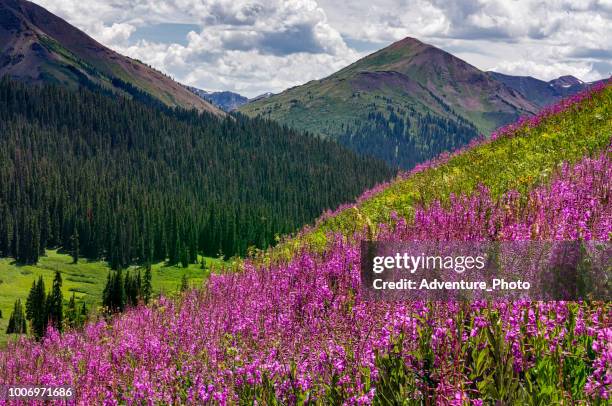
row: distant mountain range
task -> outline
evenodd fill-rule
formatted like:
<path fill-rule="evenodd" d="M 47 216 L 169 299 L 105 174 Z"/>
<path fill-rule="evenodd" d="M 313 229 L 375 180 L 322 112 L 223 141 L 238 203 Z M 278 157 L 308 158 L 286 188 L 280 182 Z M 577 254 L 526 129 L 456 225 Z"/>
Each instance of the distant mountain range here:
<path fill-rule="evenodd" d="M 581 81 L 573 76 L 562 76 L 556 79 L 546 82 L 529 76 L 515 76 L 507 75 L 491 71 L 487 73 L 493 78 L 503 83 L 507 86 L 521 93 L 529 100 L 541 107 L 554 103 L 563 98 L 581 91 L 585 89 L 592 84 Z"/>
<path fill-rule="evenodd" d="M 190 92 L 184 87 L 167 76 L 138 61 L 121 55 L 102 45 L 78 29 L 34 3 L 20 0 L 0 0 L 0 76 L 7 75 L 20 80 L 33 83 L 51 82 L 74 88 L 79 86 L 94 87 L 140 99 L 151 98 L 169 106 L 178 106 L 212 112 L 220 115 L 225 114 L 214 106 Z"/>
<path fill-rule="evenodd" d="M 486 134 L 503 125 L 514 121 L 521 115 L 530 115 L 562 97 L 578 92 L 588 85 L 572 77 L 564 77 L 548 82 L 526 77 L 517 77 L 482 71 L 449 53 L 413 38 L 405 38 L 354 63 L 328 77 L 288 89 L 279 94 L 243 105 L 238 110 L 248 115 L 267 117 L 296 128 L 335 139 L 356 151 L 381 158 L 393 165 L 408 168 L 445 150 L 451 150 L 467 143 L 479 134 Z"/>
<path fill-rule="evenodd" d="M 0 0 L 0 74 L 30 83 L 55 83 L 73 89 L 82 86 L 112 94 L 119 94 L 151 104 L 192 108 L 220 115 L 236 110 L 250 116 L 262 116 L 321 137 L 333 139 L 355 151 L 382 159 L 394 167 L 409 168 L 444 151 L 456 149 L 481 134 L 485 134 L 526 114 L 534 114 L 544 106 L 584 89 L 590 85 L 568 75 L 548 82 L 529 77 L 522 77 L 482 71 L 447 52 L 413 38 L 406 38 L 374 53 L 325 78 L 288 89 L 278 94 L 266 93 L 251 99 L 230 91 L 211 92 L 179 84 L 166 75 L 140 62 L 121 55 L 102 45 L 65 21 L 33 3 L 21 0 Z"/>
<path fill-rule="evenodd" d="M 248 103 L 273 96 L 273 93 L 269 92 L 260 95 L 250 99 L 240 94 L 229 91 L 224 91 L 210 92 L 195 87 L 187 86 L 190 91 L 207 101 L 227 112 L 233 111 Z"/>
<path fill-rule="evenodd" d="M 189 86 L 186 88 L 196 95 L 227 112 L 232 111 L 249 102 L 248 98 L 237 93 L 229 91 L 210 92 L 197 88 Z"/>

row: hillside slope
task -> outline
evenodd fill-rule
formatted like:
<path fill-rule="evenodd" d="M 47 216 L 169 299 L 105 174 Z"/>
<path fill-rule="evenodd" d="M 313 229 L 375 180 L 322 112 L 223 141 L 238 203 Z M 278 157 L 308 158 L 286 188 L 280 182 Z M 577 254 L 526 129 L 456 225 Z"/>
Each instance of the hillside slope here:
<path fill-rule="evenodd" d="M 514 121 L 521 115 L 535 113 L 539 108 L 520 94 L 483 72 L 446 52 L 412 38 L 406 38 L 360 60 L 324 79 L 313 81 L 241 107 L 239 111 L 252 116 L 260 115 L 294 127 L 337 139 L 342 143 L 358 151 L 379 157 L 405 168 L 409 168 L 446 150 L 451 150 L 466 144 L 480 133 L 485 134 L 500 126 Z"/>
<path fill-rule="evenodd" d="M 272 251 L 272 256 L 290 257 L 303 246 L 321 249 L 327 245 L 329 233 L 339 233 L 348 236 L 368 225 L 391 222 L 392 217 L 396 215 L 411 219 L 416 205 L 426 205 L 435 200 L 448 201 L 451 195 L 471 194 L 481 185 L 486 186 L 495 198 L 512 189 L 523 192 L 546 180 L 561 162 L 574 162 L 581 157 L 598 153 L 611 145 L 612 139 L 612 84 L 602 82 L 590 90 L 575 95 L 540 112 L 538 116 L 523 120 L 494 132 L 491 139 L 477 142 L 470 148 L 451 154 L 446 154 L 399 175 L 397 179 L 366 192 L 354 203 L 344 205 L 322 216 L 313 227 L 308 227 L 295 238 L 289 238 Z"/>
<path fill-rule="evenodd" d="M 371 227 L 364 229 L 354 222 L 351 240 L 336 234 L 323 254 L 303 246 L 290 260 L 263 264 L 246 260 L 243 272 L 212 275 L 202 289 L 187 291 L 177 300 L 161 298 L 150 307 L 141 306 L 115 318 L 90 323 L 84 331 L 50 332 L 44 341 L 22 340 L 10 343 L 6 351 L 0 351 L 0 384 L 9 384 L 27 375 L 30 383 L 76 386 L 76 403 L 138 403 L 145 399 L 153 403 L 200 404 L 269 404 L 382 405 L 411 403 L 444 405 L 521 404 L 609 404 L 610 392 L 609 377 L 612 334 L 611 301 L 570 301 L 498 300 L 454 301 L 374 300 L 363 291 L 359 241 L 376 237 L 383 241 L 526 241 L 606 240 L 612 231 L 612 163 L 609 150 L 611 132 L 612 88 L 591 95 L 581 96 L 534 119 L 517 124 L 487 142 L 408 175 L 385 188 L 377 188 L 368 193 L 357 210 Z M 407 216 L 388 214 L 393 209 L 403 209 Z M 427 281 L 428 272 L 414 275 Z"/>
<path fill-rule="evenodd" d="M 34 83 L 49 82 L 56 83 L 75 88 L 80 85 L 101 87 L 134 97 L 142 97 L 141 92 L 151 96 L 169 106 L 179 106 L 185 108 L 191 108 L 223 115 L 222 111 L 188 91 L 185 87 L 163 74 L 140 62 L 121 55 L 102 45 L 65 21 L 32 2 L 21 0 L 0 0 L 0 77 L 8 75 L 16 79 Z"/>
<path fill-rule="evenodd" d="M 72 91 L 59 86 L 30 86 L 3 78 L 0 82 L 0 215 L 0 256 L 15 257 L 19 263 L 35 263 L 45 248 L 77 249 L 77 255 L 90 259 L 107 259 L 114 269 L 131 264 L 168 260 L 172 263 L 193 263 L 199 253 L 211 256 L 245 254 L 251 246 L 262 248 L 274 243 L 276 234 L 289 232 L 312 220 L 324 210 L 356 196 L 368 187 L 393 175 L 382 162 L 360 157 L 332 142 L 319 140 L 271 122 L 242 116 L 222 118 L 193 111 L 160 109 L 136 101 L 87 90 Z"/>

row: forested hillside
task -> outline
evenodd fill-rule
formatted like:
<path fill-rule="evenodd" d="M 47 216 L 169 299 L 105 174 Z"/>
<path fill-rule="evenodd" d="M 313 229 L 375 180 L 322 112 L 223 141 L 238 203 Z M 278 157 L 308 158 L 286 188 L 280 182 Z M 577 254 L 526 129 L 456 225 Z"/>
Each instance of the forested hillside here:
<path fill-rule="evenodd" d="M 106 259 L 116 268 L 135 262 L 153 262 L 166 259 L 171 263 L 195 260 L 197 254 L 214 255 L 245 254 L 249 246 L 265 247 L 274 242 L 275 235 L 290 232 L 313 219 L 322 211 L 354 197 L 367 187 L 390 177 L 392 172 L 381 162 L 361 158 L 337 145 L 287 129 L 268 121 L 240 116 L 223 118 L 191 111 L 158 108 L 135 101 L 82 89 L 76 92 L 54 86 L 30 87 L 4 79 L 0 83 L 0 256 L 12 256 L 22 263 L 35 263 L 46 248 L 59 247 L 72 253 L 75 258 Z"/>
<path fill-rule="evenodd" d="M 353 123 L 341 124 L 342 132 L 336 137 L 339 143 L 363 155 L 376 157 L 400 168 L 410 168 L 446 151 L 453 151 L 466 145 L 472 140 L 478 138 L 478 130 L 470 123 L 457 116 L 454 120 L 427 113 L 423 115 L 410 106 L 396 107 L 389 100 L 385 114 L 372 108 L 365 119 L 356 118 Z"/>

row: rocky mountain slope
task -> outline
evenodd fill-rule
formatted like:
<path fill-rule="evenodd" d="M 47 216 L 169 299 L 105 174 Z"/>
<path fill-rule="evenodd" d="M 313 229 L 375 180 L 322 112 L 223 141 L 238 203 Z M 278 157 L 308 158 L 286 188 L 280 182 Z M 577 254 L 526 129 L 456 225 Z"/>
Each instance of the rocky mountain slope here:
<path fill-rule="evenodd" d="M 169 77 L 140 62 L 124 56 L 102 45 L 78 29 L 34 3 L 20 0 L 0 0 L 0 76 L 8 75 L 16 79 L 34 83 L 51 82 L 74 88 L 78 86 L 97 87 L 141 99 L 152 98 L 170 106 L 178 106 L 212 112 L 219 115 L 224 114 L 221 110 L 195 95 Z"/>

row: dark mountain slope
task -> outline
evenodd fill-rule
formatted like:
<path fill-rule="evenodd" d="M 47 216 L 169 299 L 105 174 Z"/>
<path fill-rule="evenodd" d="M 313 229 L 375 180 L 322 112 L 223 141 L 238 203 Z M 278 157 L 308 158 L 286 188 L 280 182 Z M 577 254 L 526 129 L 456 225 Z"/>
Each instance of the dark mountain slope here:
<path fill-rule="evenodd" d="M 277 234 L 289 233 L 315 218 L 323 211 L 353 198 L 369 186 L 389 178 L 394 175 L 382 162 L 360 157 L 338 145 L 285 128 L 269 121 L 238 116 L 222 118 L 179 109 L 160 109 L 121 97 L 114 97 L 82 88 L 76 93 L 59 86 L 31 86 L 3 79 L 0 83 L 0 237 L 0 256 L 12 256 L 24 263 L 34 263 L 46 247 L 60 247 L 90 259 L 107 258 L 113 267 L 169 259 L 170 263 L 194 261 L 197 254 L 244 255 L 249 247 L 265 247 L 274 242 Z"/>

